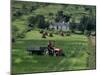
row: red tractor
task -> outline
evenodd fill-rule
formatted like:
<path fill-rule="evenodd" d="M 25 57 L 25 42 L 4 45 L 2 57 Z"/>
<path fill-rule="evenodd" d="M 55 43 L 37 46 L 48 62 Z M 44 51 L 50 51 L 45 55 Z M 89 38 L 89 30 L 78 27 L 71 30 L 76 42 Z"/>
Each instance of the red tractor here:
<path fill-rule="evenodd" d="M 55 56 L 65 56 L 62 49 L 54 47 L 55 41 L 53 42 L 49 40 L 48 47 L 48 54 L 52 56 L 54 55 Z"/>

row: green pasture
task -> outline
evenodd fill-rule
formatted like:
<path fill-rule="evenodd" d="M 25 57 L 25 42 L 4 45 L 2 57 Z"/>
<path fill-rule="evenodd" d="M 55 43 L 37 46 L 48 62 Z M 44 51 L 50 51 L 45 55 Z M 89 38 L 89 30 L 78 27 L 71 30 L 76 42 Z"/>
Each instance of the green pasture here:
<path fill-rule="evenodd" d="M 48 28 L 51 22 L 53 23 L 57 22 L 55 21 L 57 17 L 62 17 L 63 16 L 64 19 L 64 15 L 67 16 L 71 16 L 70 21 L 72 24 L 77 23 L 81 24 L 80 22 L 82 17 L 86 15 L 89 16 L 93 16 L 94 19 L 95 17 L 95 11 L 96 9 L 94 5 L 93 7 L 87 6 L 75 5 L 65 4 L 67 5 L 61 4 L 52 4 L 33 2 L 14 1 L 12 1 L 12 7 L 11 5 L 12 11 L 12 24 L 11 22 L 12 30 L 12 38 L 14 41 L 12 44 L 12 69 L 11 67 L 12 71 L 13 74 L 20 73 L 27 73 L 44 72 L 63 71 L 75 70 L 79 70 L 94 69 L 96 66 L 96 58 L 95 60 L 96 54 L 95 46 L 96 45 L 92 46 L 92 41 L 96 39 L 93 39 L 93 40 L 83 34 L 79 34 L 71 33 L 71 35 L 69 36 L 61 36 L 58 31 L 54 30 L 50 31 Z M 28 51 L 27 53 L 27 48 L 30 47 L 39 47 L 43 46 L 47 47 L 48 41 L 48 40 L 52 40 L 55 41 L 55 47 L 63 49 L 65 56 L 58 56 L 40 55 L 29 55 Z M 53 37 L 46 36 L 46 38 L 42 38 L 42 36 L 44 35 L 40 34 L 40 25 L 46 25 L 47 31 L 46 29 L 43 31 L 46 31 L 50 33 L 53 33 Z M 35 23 L 31 23 L 30 20 L 31 17 L 36 17 L 32 19 L 32 21 L 36 19 L 38 21 Z M 31 31 L 26 31 L 30 29 L 29 23 L 30 25 L 30 23 L 34 25 Z M 43 15 L 44 19 L 39 21 L 38 17 Z M 58 15 L 59 12 L 63 11 L 63 13 L 64 14 Z M 45 23 L 43 24 L 40 23 L 44 20 Z M 85 25 L 85 26 L 87 25 L 83 24 L 81 25 Z M 77 31 L 76 29 L 75 32 Z M 91 24 L 90 22 L 89 24 Z M 34 10 L 31 10 L 32 9 Z M 87 20 L 86 21 L 87 23 Z M 93 22 L 94 24 L 94 21 Z M 71 30 L 72 32 L 72 29 Z M 55 33 L 57 34 L 54 34 Z"/>
<path fill-rule="evenodd" d="M 12 45 L 12 57 L 13 55 L 12 60 L 12 73 L 27 73 L 34 72 L 32 73 L 37 72 L 44 72 L 59 71 L 76 70 L 84 69 L 88 69 L 87 63 L 88 53 L 87 55 L 88 47 L 88 41 L 87 37 L 83 35 L 79 35 L 73 34 L 71 36 L 67 36 L 61 37 L 63 36 L 57 35 L 55 33 L 54 37 L 40 38 L 43 36 L 38 32 L 40 31 L 31 31 L 26 34 L 25 38 L 21 39 L 19 39 L 14 43 Z M 62 48 L 66 56 L 62 57 L 63 56 L 53 56 L 43 55 L 42 56 L 36 55 L 29 55 L 27 51 L 26 51 L 28 47 L 34 47 L 47 46 L 48 40 L 54 40 L 55 42 L 55 47 L 60 48 Z"/>

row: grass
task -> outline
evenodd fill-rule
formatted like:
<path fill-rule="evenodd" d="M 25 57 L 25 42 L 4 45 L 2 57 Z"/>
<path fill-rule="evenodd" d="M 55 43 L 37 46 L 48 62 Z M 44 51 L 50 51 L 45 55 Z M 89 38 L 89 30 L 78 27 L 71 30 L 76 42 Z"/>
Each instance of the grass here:
<path fill-rule="evenodd" d="M 55 14 L 63 8 L 63 6 L 61 5 L 56 5 L 56 6 L 52 4 L 53 5 L 49 5 L 43 8 L 43 7 L 40 8 L 35 11 L 36 14 L 40 14 L 44 15 L 44 16 L 49 14 L 50 13 L 54 13 Z M 44 9 L 45 9 L 45 10 L 44 11 Z M 47 13 L 47 11 L 48 11 L 48 12 Z"/>
<path fill-rule="evenodd" d="M 12 44 L 12 73 L 19 73 L 42 72 L 60 71 L 76 70 L 85 69 L 91 69 L 92 65 L 94 68 L 95 66 L 95 61 L 94 57 L 95 55 L 95 51 L 94 47 L 90 47 L 92 46 L 87 44 L 91 43 L 92 42 L 89 42 L 87 37 L 83 35 L 79 35 L 73 34 L 70 36 L 65 36 L 63 37 L 59 35 L 54 35 L 54 37 L 47 37 L 46 39 L 42 38 L 41 39 L 42 35 L 38 32 L 40 31 L 33 30 L 33 31 L 26 33 L 25 34 L 25 38 L 21 39 L 18 38 L 15 43 Z M 17 11 L 18 10 L 23 8 L 23 5 L 25 5 L 28 10 L 26 13 L 28 14 L 23 14 L 22 16 L 18 17 L 14 20 L 13 19 L 12 25 L 14 25 L 18 28 L 18 32 L 22 32 L 26 30 L 27 29 L 28 19 L 31 16 L 35 16 L 39 14 L 45 16 L 45 20 L 48 22 L 49 21 L 51 21 L 51 16 L 50 18 L 49 13 L 53 13 L 53 15 L 54 19 L 57 13 L 57 12 L 63 10 L 65 15 L 69 14 L 73 14 L 72 15 L 71 21 L 73 19 L 75 19 L 75 22 L 79 22 L 81 17 L 83 16 L 82 13 L 84 13 L 88 14 L 89 12 L 85 10 L 84 6 L 80 6 L 79 4 L 78 8 L 76 5 L 66 5 L 68 6 L 58 4 L 54 4 L 44 5 L 46 3 L 38 3 L 14 1 L 12 5 L 12 13 Z M 55 42 L 55 47 L 62 48 L 66 56 L 64 57 L 58 56 L 60 57 L 51 56 L 47 56 L 29 55 L 26 49 L 31 46 L 34 47 L 47 46 L 48 40 L 54 40 Z M 31 8 L 32 5 L 35 5 L 36 9 L 35 9 L 31 12 L 29 12 Z M 89 56 L 87 53 L 88 51 L 90 54 Z M 54 20 L 53 18 L 52 22 Z M 89 59 L 89 61 L 86 60 Z M 93 60 L 93 61 L 91 60 L 92 58 Z M 90 67 L 88 66 L 89 64 L 90 66 Z M 15 9 L 18 8 L 20 9 Z M 93 65 L 94 63 L 94 66 Z"/>
<path fill-rule="evenodd" d="M 90 43 L 87 37 L 83 35 L 79 35 L 73 34 L 70 36 L 65 36 L 63 37 L 59 35 L 54 35 L 54 37 L 47 37 L 46 39 L 42 38 L 41 39 L 42 35 L 38 32 L 40 31 L 33 30 L 33 31 L 26 33 L 25 34 L 25 38 L 21 39 L 18 38 L 15 43 L 12 44 L 12 73 L 19 73 L 42 72 L 59 71 L 77 70 L 84 69 L 91 69 L 93 66 L 95 69 L 95 55 L 95 51 L 94 47 L 91 47 L 91 41 Z M 51 22 L 51 16 L 49 16 L 49 13 L 53 13 L 53 15 L 54 19 L 57 13 L 57 12 L 63 10 L 63 11 L 65 15 L 69 14 L 73 14 L 72 15 L 71 21 L 72 20 L 74 19 L 76 23 L 80 22 L 80 18 L 84 15 L 81 14 L 84 13 L 88 14 L 89 12 L 85 10 L 84 6 L 78 5 L 80 6 L 72 5 L 65 5 L 67 6 L 60 4 L 51 4 L 45 5 L 45 3 L 38 3 L 14 1 L 12 4 L 12 13 L 13 13 L 20 9 L 20 10 L 23 9 L 23 4 L 28 9 L 27 12 L 25 11 L 27 14 L 23 14 L 22 16 L 18 17 L 14 20 L 13 19 L 12 25 L 14 25 L 18 28 L 18 32 L 22 32 L 26 30 L 27 29 L 28 19 L 30 16 L 43 15 L 45 16 L 45 21 L 49 22 L 50 20 Z M 34 47 L 47 46 L 48 40 L 54 40 L 55 42 L 55 47 L 62 48 L 66 56 L 64 57 L 58 56 L 60 57 L 51 56 L 47 56 L 29 55 L 26 49 L 31 46 Z M 37 8 L 32 11 L 31 13 L 30 10 L 33 5 Z M 89 56 L 87 53 L 88 51 L 90 54 Z M 93 61 L 91 60 L 92 58 L 93 60 Z M 52 21 L 54 20 L 53 18 Z"/>
<path fill-rule="evenodd" d="M 59 35 L 54 35 L 54 37 L 48 37 L 45 39 L 40 37 L 43 36 L 37 31 L 32 31 L 27 33 L 25 38 L 23 39 L 18 39 L 15 44 L 12 45 L 12 64 L 13 64 L 12 68 L 12 72 L 15 73 L 22 73 L 39 72 L 57 71 L 72 70 L 76 70 L 85 69 L 89 68 L 87 66 L 87 60 L 88 54 L 87 56 L 88 44 L 88 39 L 83 35 L 77 35 L 73 34 L 70 36 L 65 36 L 63 37 Z M 55 46 L 59 48 L 62 48 L 66 56 L 64 57 L 59 56 L 59 57 L 51 56 L 47 56 L 43 55 L 45 56 L 32 55 L 32 56 L 27 53 L 26 49 L 31 46 L 34 47 L 47 46 L 48 40 L 55 40 Z"/>

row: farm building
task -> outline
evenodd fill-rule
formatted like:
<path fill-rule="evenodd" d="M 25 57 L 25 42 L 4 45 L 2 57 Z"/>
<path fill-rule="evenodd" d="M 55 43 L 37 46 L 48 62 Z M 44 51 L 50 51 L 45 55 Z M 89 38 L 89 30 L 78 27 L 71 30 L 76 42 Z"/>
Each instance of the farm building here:
<path fill-rule="evenodd" d="M 49 28 L 51 29 L 58 30 L 66 31 L 69 30 L 69 25 L 70 25 L 68 21 L 67 23 L 63 21 L 64 22 L 59 22 L 50 24 Z"/>

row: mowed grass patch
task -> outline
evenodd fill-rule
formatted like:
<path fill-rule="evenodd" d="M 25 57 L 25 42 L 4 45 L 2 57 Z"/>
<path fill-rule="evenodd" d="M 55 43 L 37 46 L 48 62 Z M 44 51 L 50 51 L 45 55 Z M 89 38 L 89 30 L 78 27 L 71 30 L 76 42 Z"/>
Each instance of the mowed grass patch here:
<path fill-rule="evenodd" d="M 88 43 L 87 38 L 83 35 L 77 35 L 73 34 L 70 36 L 65 36 L 63 37 L 59 35 L 54 35 L 54 37 L 47 37 L 46 39 L 42 38 L 41 39 L 41 34 L 37 31 L 32 31 L 27 33 L 25 38 L 20 40 L 20 39 L 15 42 L 17 43 L 13 44 L 12 49 L 12 56 L 13 54 L 12 60 L 13 58 L 12 62 L 13 66 L 12 67 L 12 72 L 15 73 L 24 73 L 37 72 L 60 71 L 68 70 L 72 70 L 87 69 L 87 60 L 88 54 L 87 56 Z M 33 55 L 29 55 L 27 51 L 26 51 L 28 47 L 34 47 L 47 46 L 48 42 L 48 40 L 54 40 L 55 42 L 55 47 L 60 48 L 62 48 L 64 52 L 65 56 L 66 57 L 58 56 L 59 57 L 54 56 L 42 55 L 43 56 Z"/>
<path fill-rule="evenodd" d="M 76 42 L 81 41 L 87 41 L 87 37 L 83 35 L 79 35 L 73 34 L 70 36 L 64 36 L 64 37 L 59 34 L 60 35 L 53 34 L 53 37 L 46 36 L 46 38 L 42 38 L 42 33 L 41 35 L 37 29 L 37 31 L 33 30 L 33 31 L 27 33 L 25 38 L 23 39 L 27 40 L 31 40 L 29 39 L 34 40 L 58 40 L 71 41 L 78 41 Z"/>

